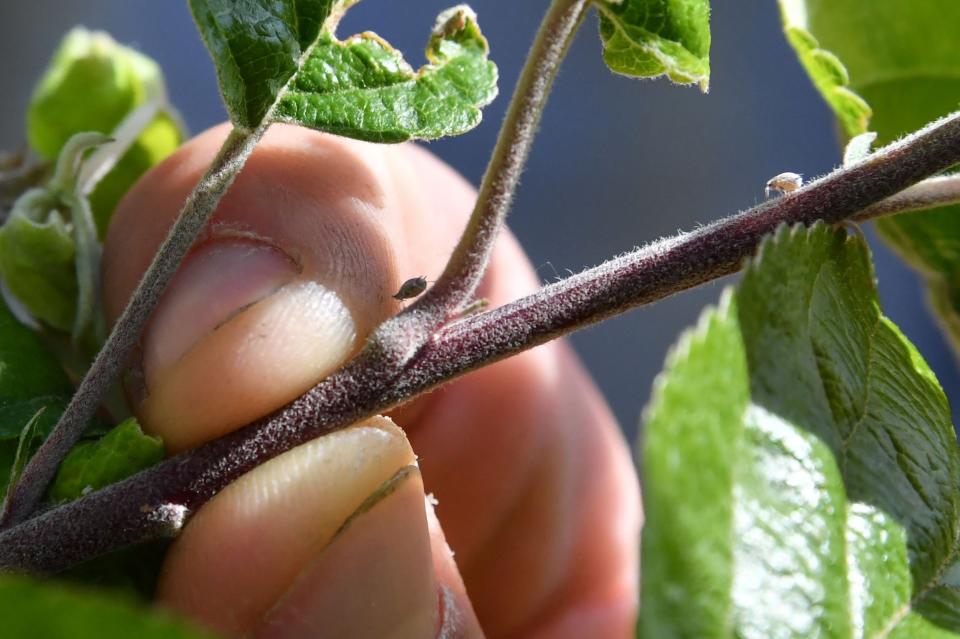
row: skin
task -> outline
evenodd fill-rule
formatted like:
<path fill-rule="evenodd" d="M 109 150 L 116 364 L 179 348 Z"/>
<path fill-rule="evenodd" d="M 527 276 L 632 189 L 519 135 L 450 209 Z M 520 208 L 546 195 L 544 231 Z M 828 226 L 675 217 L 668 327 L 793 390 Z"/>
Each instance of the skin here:
<path fill-rule="evenodd" d="M 640 509 L 638 483 L 627 448 L 607 405 L 566 343 L 557 341 L 468 375 L 379 419 L 313 441 L 259 467 L 218 495 L 191 519 L 166 560 L 158 601 L 230 637 L 631 637 L 636 613 Z M 410 276 L 439 274 L 470 212 L 476 193 L 464 179 L 420 147 L 369 145 L 284 126 L 274 126 L 257 149 L 164 298 L 145 334 L 138 371 L 129 378 L 128 391 L 146 428 L 163 436 L 170 450 L 184 449 L 237 428 L 296 397 L 358 348 L 370 330 L 401 307 L 391 297 Z M 223 125 L 199 135 L 144 178 L 124 199 L 110 227 L 104 254 L 105 305 L 115 319 L 186 196 L 226 135 Z M 538 287 L 537 277 L 512 234 L 503 233 L 479 295 L 498 306 Z"/>

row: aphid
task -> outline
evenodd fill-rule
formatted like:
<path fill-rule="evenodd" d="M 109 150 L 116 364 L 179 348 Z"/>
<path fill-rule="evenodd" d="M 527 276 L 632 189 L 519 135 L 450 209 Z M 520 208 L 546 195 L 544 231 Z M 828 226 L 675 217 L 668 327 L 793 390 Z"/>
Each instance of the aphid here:
<path fill-rule="evenodd" d="M 800 188 L 803 184 L 803 179 L 801 175 L 793 172 L 785 172 L 771 178 L 766 184 L 765 195 L 769 198 L 771 189 L 783 193 L 787 193 L 792 192 Z"/>
<path fill-rule="evenodd" d="M 427 286 L 427 279 L 423 276 L 411 278 L 402 283 L 398 291 L 392 297 L 397 300 L 405 300 L 413 298 L 423 293 Z"/>

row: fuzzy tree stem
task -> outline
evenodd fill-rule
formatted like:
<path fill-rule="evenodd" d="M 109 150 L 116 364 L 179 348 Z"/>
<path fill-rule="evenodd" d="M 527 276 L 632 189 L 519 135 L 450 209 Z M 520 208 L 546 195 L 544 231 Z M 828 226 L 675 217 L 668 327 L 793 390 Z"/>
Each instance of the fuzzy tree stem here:
<path fill-rule="evenodd" d="M 447 320 L 471 300 L 485 269 L 498 233 L 508 213 L 553 83 L 571 42 L 588 8 L 588 0 L 554 0 L 543 20 L 519 79 L 478 194 L 477 202 L 468 223 L 443 272 L 429 291 L 409 308 L 412 315 L 426 310 L 440 321 Z"/>
<path fill-rule="evenodd" d="M 0 526 L 7 527 L 23 520 L 34 511 L 62 460 L 80 438 L 86 426 L 140 338 L 143 328 L 180 264 L 264 132 L 265 126 L 253 131 L 232 130 L 208 170 L 197 184 L 106 341 L 87 372 L 52 432 L 26 466 L 17 484 L 11 488 L 4 503 Z"/>
<path fill-rule="evenodd" d="M 387 375 L 393 382 L 384 390 L 385 375 L 373 357 L 362 355 L 280 410 L 238 431 L 167 460 L 128 479 L 41 514 L 0 533 L 0 569 L 53 573 L 105 552 L 162 535 L 174 534 L 187 516 L 244 473 L 299 444 L 385 410 L 467 372 L 614 315 L 736 271 L 755 250 L 764 236 L 783 224 L 839 223 L 855 218 L 859 212 L 960 161 L 960 115 L 953 115 L 873 154 L 861 163 L 839 170 L 796 191 L 690 233 L 656 242 L 545 288 L 504 307 L 453 322 L 438 330 L 402 369 Z"/>

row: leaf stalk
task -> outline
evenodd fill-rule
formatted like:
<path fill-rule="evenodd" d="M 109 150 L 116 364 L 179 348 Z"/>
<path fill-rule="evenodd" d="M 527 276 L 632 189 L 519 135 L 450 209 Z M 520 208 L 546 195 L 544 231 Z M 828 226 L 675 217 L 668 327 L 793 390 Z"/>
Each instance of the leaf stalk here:
<path fill-rule="evenodd" d="M 544 109 L 557 73 L 573 39 L 589 7 L 589 0 L 554 0 L 544 17 L 516 87 L 478 193 L 476 204 L 467 225 L 444 270 L 432 288 L 406 311 L 416 315 L 426 312 L 437 319 L 437 324 L 449 319 L 470 303 L 487 265 L 498 233 L 508 213 Z"/>

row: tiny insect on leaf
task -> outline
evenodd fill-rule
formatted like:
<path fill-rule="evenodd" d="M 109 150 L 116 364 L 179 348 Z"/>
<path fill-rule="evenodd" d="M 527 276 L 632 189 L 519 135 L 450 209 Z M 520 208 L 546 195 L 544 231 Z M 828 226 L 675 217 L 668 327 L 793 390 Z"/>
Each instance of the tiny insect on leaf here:
<path fill-rule="evenodd" d="M 411 278 L 402 283 L 398 291 L 392 297 L 397 300 L 404 300 L 416 297 L 425 291 L 428 282 L 424 276 L 420 276 Z"/>

